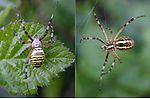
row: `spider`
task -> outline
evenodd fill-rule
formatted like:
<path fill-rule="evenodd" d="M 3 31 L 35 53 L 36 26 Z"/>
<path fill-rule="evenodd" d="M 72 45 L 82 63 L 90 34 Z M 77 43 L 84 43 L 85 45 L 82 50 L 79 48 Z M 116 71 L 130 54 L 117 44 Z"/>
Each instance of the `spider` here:
<path fill-rule="evenodd" d="M 43 64 L 45 56 L 45 54 L 43 50 L 43 48 L 48 48 L 44 45 L 44 41 L 42 41 L 46 36 L 47 35 L 49 30 L 51 29 L 50 34 L 50 41 L 47 43 L 51 43 L 51 44 L 55 42 L 54 30 L 52 24 L 53 14 L 51 17 L 46 28 L 44 35 L 42 37 L 38 37 L 32 38 L 28 33 L 26 30 L 26 29 L 20 16 L 18 12 L 17 14 L 17 17 L 19 21 L 24 33 L 26 34 L 30 41 L 23 41 L 23 40 L 18 34 L 15 30 L 14 33 L 14 34 L 16 37 L 20 42 L 20 43 L 25 44 L 31 44 L 31 47 L 32 49 L 28 55 L 26 62 L 26 65 L 24 67 L 25 75 L 25 79 L 29 78 L 28 77 L 28 70 L 27 68 L 30 63 L 32 63 L 30 64 L 34 67 L 41 67 L 42 63 Z"/>
<path fill-rule="evenodd" d="M 112 70 L 115 65 L 116 60 L 117 58 L 120 63 L 121 63 L 120 57 L 119 57 L 115 51 L 118 50 L 126 50 L 131 49 L 134 45 L 134 40 L 131 38 L 127 36 L 120 36 L 119 38 L 120 33 L 122 33 L 126 26 L 128 26 L 130 23 L 139 18 L 146 17 L 146 15 L 139 16 L 135 17 L 132 18 L 123 25 L 116 34 L 113 40 L 112 35 L 112 30 L 108 28 L 104 28 L 101 24 L 94 10 L 93 13 L 93 14 L 97 23 L 101 30 L 105 38 L 105 42 L 101 39 L 97 37 L 84 37 L 80 39 L 80 43 L 84 40 L 96 40 L 105 45 L 101 46 L 101 48 L 102 48 L 106 51 L 106 55 L 101 71 L 100 76 L 100 80 L 102 80 L 103 76 L 107 74 L 111 73 Z M 109 67 L 108 71 L 106 71 L 104 72 L 106 64 L 107 64 L 108 60 L 109 54 L 111 54 L 113 58 L 113 61 L 110 68 Z M 110 37 L 109 39 L 106 33 L 105 29 L 109 30 L 110 32 Z"/>

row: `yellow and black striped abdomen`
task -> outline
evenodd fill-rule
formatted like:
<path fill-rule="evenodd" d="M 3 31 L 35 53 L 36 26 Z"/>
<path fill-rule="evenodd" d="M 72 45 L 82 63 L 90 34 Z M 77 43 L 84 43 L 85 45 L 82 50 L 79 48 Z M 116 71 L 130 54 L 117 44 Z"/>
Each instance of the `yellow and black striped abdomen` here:
<path fill-rule="evenodd" d="M 44 52 L 42 48 L 34 48 L 32 52 L 30 57 L 30 61 L 32 65 L 32 66 L 37 67 L 39 67 L 43 64 L 45 56 Z"/>

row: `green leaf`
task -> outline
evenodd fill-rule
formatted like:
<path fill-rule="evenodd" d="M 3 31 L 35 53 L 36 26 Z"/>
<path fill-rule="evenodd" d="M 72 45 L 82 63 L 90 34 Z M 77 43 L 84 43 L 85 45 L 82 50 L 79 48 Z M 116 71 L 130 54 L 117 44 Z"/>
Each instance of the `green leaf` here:
<path fill-rule="evenodd" d="M 27 95 L 36 94 L 37 92 L 37 87 L 39 86 L 43 87 L 44 86 L 48 86 L 53 78 L 58 76 L 58 73 L 61 72 L 65 71 L 65 68 L 69 67 L 74 61 L 74 57 L 73 53 L 69 51 L 69 49 L 64 46 L 61 42 L 57 40 L 54 44 L 51 44 L 49 48 L 44 48 L 45 55 L 45 60 L 41 67 L 37 68 L 30 65 L 28 67 L 28 71 L 29 75 L 27 79 L 24 78 L 25 74 L 24 68 L 25 64 L 25 62 L 27 59 L 28 54 L 31 50 L 30 45 L 32 44 L 23 44 L 19 43 L 19 40 L 13 35 L 14 31 L 16 31 L 23 39 L 23 40 L 27 41 L 29 40 L 26 35 L 22 32 L 22 29 L 19 23 L 17 22 L 18 21 L 11 23 L 5 27 L 3 27 L 0 31 L 1 36 L 0 37 L 0 86 L 4 87 L 5 88 L 12 94 L 20 94 Z M 45 30 L 44 26 L 39 24 L 25 23 L 26 30 L 27 30 L 29 34 L 33 37 L 38 36 L 42 36 L 45 31 Z M 44 40 L 49 40 L 49 33 L 46 39 Z"/>

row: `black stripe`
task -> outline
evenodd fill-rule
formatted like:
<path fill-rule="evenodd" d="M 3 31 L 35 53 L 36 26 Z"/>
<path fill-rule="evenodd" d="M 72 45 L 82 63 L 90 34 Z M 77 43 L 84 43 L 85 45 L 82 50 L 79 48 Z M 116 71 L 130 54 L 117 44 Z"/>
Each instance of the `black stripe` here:
<path fill-rule="evenodd" d="M 20 18 L 19 22 L 20 20 L 20 23 L 24 23 L 23 22 Z"/>
<path fill-rule="evenodd" d="M 132 18 L 129 23 L 135 19 L 133 18 Z"/>

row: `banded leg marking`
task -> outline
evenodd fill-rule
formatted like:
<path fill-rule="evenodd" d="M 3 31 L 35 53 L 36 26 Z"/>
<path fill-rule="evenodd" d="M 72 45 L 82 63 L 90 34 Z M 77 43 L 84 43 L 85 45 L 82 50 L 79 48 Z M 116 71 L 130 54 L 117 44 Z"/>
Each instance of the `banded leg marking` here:
<path fill-rule="evenodd" d="M 107 43 L 108 39 L 108 38 L 105 31 L 98 18 L 95 12 L 93 12 L 93 14 L 97 23 L 102 31 L 106 40 Z"/>
<path fill-rule="evenodd" d="M 108 51 L 106 55 L 104 63 L 101 70 L 100 76 L 100 80 L 102 80 L 102 78 L 105 73 L 104 74 L 105 67 L 108 61 L 109 51 Z"/>
<path fill-rule="evenodd" d="M 51 29 L 50 38 L 50 39 L 53 44 L 54 40 L 54 29 L 52 24 L 53 16 L 54 15 L 52 15 L 49 21 L 44 34 L 43 37 L 40 38 L 40 40 L 44 39 L 44 36 L 45 38 L 48 33 L 48 30 Z"/>
<path fill-rule="evenodd" d="M 14 31 L 14 34 L 19 41 L 20 43 L 25 44 L 32 43 L 28 41 L 24 42 L 26 41 L 23 41 L 23 40 L 19 35 L 18 33 Z"/>
<path fill-rule="evenodd" d="M 55 39 L 54 34 L 54 29 L 52 24 L 52 20 L 50 23 L 51 33 L 50 35 L 51 43 L 54 43 Z M 51 21 L 53 18 L 53 14 L 51 17 Z"/>
<path fill-rule="evenodd" d="M 80 43 L 84 40 L 97 40 L 104 44 L 105 44 L 105 42 L 99 38 L 97 37 L 84 37 L 80 39 Z"/>
<path fill-rule="evenodd" d="M 110 70 L 109 68 L 108 72 L 104 73 L 106 74 L 111 73 L 112 70 L 115 64 L 115 61 L 117 60 L 114 59 L 112 64 L 111 65 Z"/>
<path fill-rule="evenodd" d="M 109 70 L 107 72 L 103 72 L 103 76 L 107 74 L 111 73 L 115 65 L 116 61 L 115 59 L 114 59 Z"/>
<path fill-rule="evenodd" d="M 29 78 L 28 77 L 28 71 L 29 59 L 27 59 L 26 62 L 25 69 L 24 67 L 25 71 L 25 79 Z"/>
<path fill-rule="evenodd" d="M 123 31 L 125 28 L 127 26 L 135 20 L 142 17 L 146 17 L 146 15 L 144 15 L 135 17 L 132 18 L 123 25 L 117 33 L 114 39 L 115 40 L 116 40 L 120 33 L 123 32 Z"/>
<path fill-rule="evenodd" d="M 30 36 L 26 30 L 26 29 L 20 16 L 18 12 L 17 14 L 17 18 L 18 16 L 19 21 L 24 32 L 28 37 L 32 42 L 33 40 L 31 36 Z"/>

